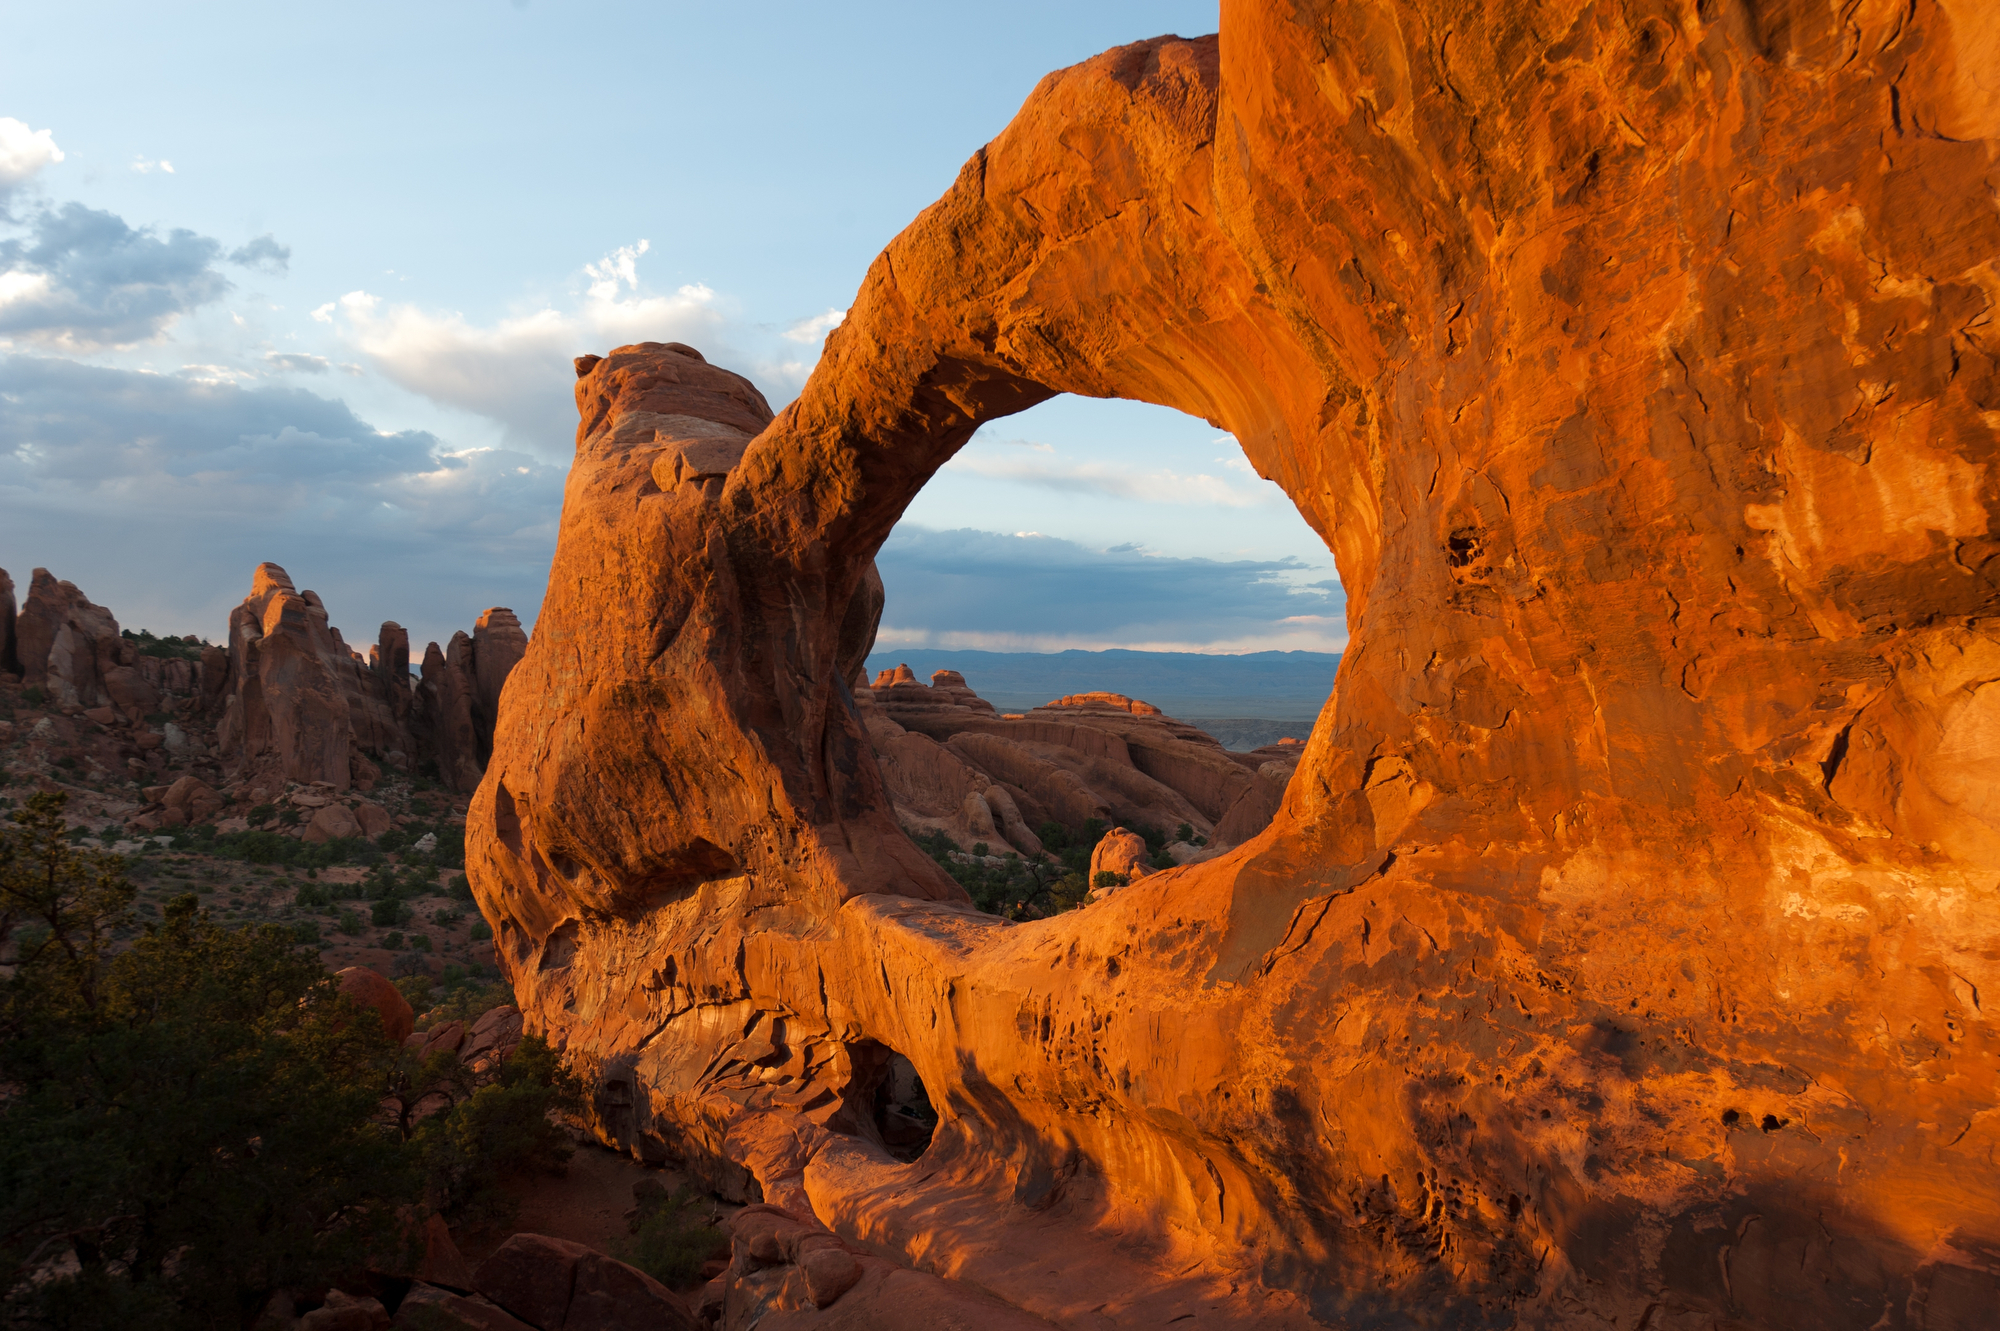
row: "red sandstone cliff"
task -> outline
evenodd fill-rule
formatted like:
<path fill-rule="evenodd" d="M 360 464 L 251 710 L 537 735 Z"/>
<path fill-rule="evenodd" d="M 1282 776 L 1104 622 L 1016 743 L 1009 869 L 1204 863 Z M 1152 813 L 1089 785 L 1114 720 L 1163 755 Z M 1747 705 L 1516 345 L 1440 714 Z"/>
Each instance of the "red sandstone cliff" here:
<path fill-rule="evenodd" d="M 1065 1325 L 1977 1326 L 2000 1293 L 1994 993 L 2000 991 L 1999 816 L 1992 807 L 1996 460 L 2000 11 L 1968 4 L 1282 5 L 1229 0 L 1219 39 L 1145 41 L 1055 74 L 876 264 L 799 400 L 773 422 L 747 382 L 667 347 L 579 362 L 580 441 L 544 620 L 507 693 L 468 840 L 472 877 L 529 1016 L 595 1066 L 599 1133 L 639 1152 L 683 1154 L 705 1176 Z M 902 836 L 843 668 L 869 560 L 918 489 L 979 424 L 1064 391 L 1158 402 L 1226 427 L 1330 543 L 1348 596 L 1352 646 L 1272 826 L 1221 858 L 1149 877 L 1085 910 L 1015 927 L 972 913 Z M 731 1326 L 785 1308 L 791 1325 L 914 1324 L 894 1300 L 815 1311 L 800 1240 L 746 1243 L 729 1278 Z M 876 1106 L 902 1053 L 942 1117 L 921 1161 L 898 1163 Z"/>

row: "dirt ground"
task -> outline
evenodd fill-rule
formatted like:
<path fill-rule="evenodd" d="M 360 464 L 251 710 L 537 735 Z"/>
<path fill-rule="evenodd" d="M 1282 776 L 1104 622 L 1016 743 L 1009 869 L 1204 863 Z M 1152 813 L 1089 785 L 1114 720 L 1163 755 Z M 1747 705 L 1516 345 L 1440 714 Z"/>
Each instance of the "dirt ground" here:
<path fill-rule="evenodd" d="M 580 1137 L 565 1177 L 522 1180 L 512 1188 L 520 1209 L 511 1225 L 500 1229 L 455 1231 L 454 1240 L 468 1261 L 477 1264 L 514 1233 L 533 1233 L 571 1240 L 613 1257 L 630 1236 L 626 1214 L 634 1208 L 633 1185 L 643 1179 L 655 1179 L 671 1193 L 688 1182 L 680 1171 L 645 1164 Z M 741 1209 L 727 1202 L 711 1202 L 719 1219 Z"/>

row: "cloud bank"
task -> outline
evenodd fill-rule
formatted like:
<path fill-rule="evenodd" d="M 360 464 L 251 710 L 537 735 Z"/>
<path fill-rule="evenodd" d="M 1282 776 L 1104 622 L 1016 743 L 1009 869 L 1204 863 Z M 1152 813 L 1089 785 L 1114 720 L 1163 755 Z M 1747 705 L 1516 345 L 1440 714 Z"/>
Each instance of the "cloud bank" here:
<path fill-rule="evenodd" d="M 10 515 L 0 546 L 0 563 L 19 576 L 32 563 L 49 565 L 122 618 L 164 631 L 220 633 L 256 562 L 272 559 L 321 592 L 351 640 L 372 638 L 376 623 L 394 617 L 419 641 L 447 637 L 489 604 L 510 604 L 530 622 L 542 593 L 560 505 L 562 471 L 526 454 L 494 449 L 454 451 L 425 431 L 377 431 L 342 402 L 298 389 L 92 366 L 54 357 L 0 356 L 0 507 Z"/>
<path fill-rule="evenodd" d="M 1011 535 L 970 529 L 934 530 L 903 523 L 892 534 L 876 560 L 888 593 L 877 647 L 930 647 L 1028 651 L 1122 647 L 1177 651 L 1340 650 L 1345 642 L 1344 600 L 1332 581 L 1299 586 L 1286 577 L 1306 567 L 1295 560 L 1219 560 L 1159 557 L 1129 544 L 1104 551 L 1027 531 Z"/>

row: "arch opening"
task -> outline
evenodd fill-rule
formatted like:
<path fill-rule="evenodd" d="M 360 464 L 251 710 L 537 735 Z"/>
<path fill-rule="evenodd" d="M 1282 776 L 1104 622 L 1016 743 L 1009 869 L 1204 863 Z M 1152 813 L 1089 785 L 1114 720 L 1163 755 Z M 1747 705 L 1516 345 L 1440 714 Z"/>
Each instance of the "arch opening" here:
<path fill-rule="evenodd" d="M 1260 476 L 1232 434 L 1167 406 L 1062 394 L 981 427 L 916 493 L 876 555 L 883 606 L 856 693 L 902 829 L 988 912 L 1023 920 L 1064 912 L 1143 876 L 1201 860 L 1257 834 L 1274 814 L 1332 686 L 1345 636 L 1344 600 L 1329 549 L 1281 488 Z"/>
<path fill-rule="evenodd" d="M 911 1059 L 889 1046 L 871 1038 L 848 1045 L 852 1077 L 847 1094 L 849 1126 L 854 1133 L 881 1146 L 893 1158 L 906 1164 L 918 1161 L 930 1147 L 941 1117 Z"/>

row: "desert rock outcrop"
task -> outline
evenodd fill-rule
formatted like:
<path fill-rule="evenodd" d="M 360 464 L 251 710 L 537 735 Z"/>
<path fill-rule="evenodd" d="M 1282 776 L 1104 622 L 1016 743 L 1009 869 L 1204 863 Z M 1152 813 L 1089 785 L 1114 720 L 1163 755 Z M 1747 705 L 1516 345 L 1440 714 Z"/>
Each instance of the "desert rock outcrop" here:
<path fill-rule="evenodd" d="M 28 593 L 14 624 L 15 647 L 26 685 L 45 688 L 59 704 L 86 708 L 97 706 L 108 698 L 104 684 L 106 672 L 123 664 L 124 646 L 116 620 L 108 610 L 89 601 L 73 583 L 55 579 L 45 568 L 34 569 Z"/>
<path fill-rule="evenodd" d="M 479 618 L 474 637 L 454 633 L 449 660 L 433 642 L 426 653 L 422 682 L 410 680 L 408 631 L 393 621 L 384 622 L 366 658 L 346 644 L 316 592 L 299 592 L 284 569 L 270 562 L 257 567 L 250 596 L 232 612 L 227 657 L 203 658 L 198 684 L 211 709 L 220 709 L 217 738 L 235 777 L 277 791 L 288 781 L 368 790 L 380 776 L 380 763 L 432 763 L 448 790 L 470 791 L 482 773 L 500 690 L 525 647 L 526 637 L 512 611 L 494 607 Z"/>
<path fill-rule="evenodd" d="M 467 793 L 476 787 L 489 758 L 502 687 L 526 650 L 527 638 L 511 608 L 491 607 L 479 617 L 472 634 L 454 633 L 445 650 L 431 642 L 422 660 L 415 742 L 419 750 L 436 765 L 441 781 L 450 789 Z"/>
<path fill-rule="evenodd" d="M 2000 572 L 1995 172 L 2000 11 L 1971 5 L 1285 6 L 1230 0 L 1218 39 L 1143 41 L 1053 75 L 874 266 L 799 399 L 773 422 L 748 382 L 668 346 L 579 361 L 581 425 L 543 624 L 503 701 L 493 761 L 473 803 L 468 864 L 527 1016 L 594 1069 L 596 1131 L 866 1245 L 1065 1325 L 1973 1326 L 2000 1295 L 1994 992 L 2000 992 L 1988 695 Z M 871 559 L 916 492 L 980 424 L 1064 392 L 1162 403 L 1227 428 L 1334 550 L 1352 633 L 1337 685 L 1269 827 L 1224 856 L 1151 875 L 1079 911 L 1015 926 L 972 912 L 901 834 L 842 660 L 842 629 Z M 877 1103 L 895 1055 L 915 1068 L 939 1122 L 916 1165 L 889 1152 Z M 838 1324 L 842 1299 L 789 1324 Z M 938 747 L 1007 740 L 969 727 Z"/>

